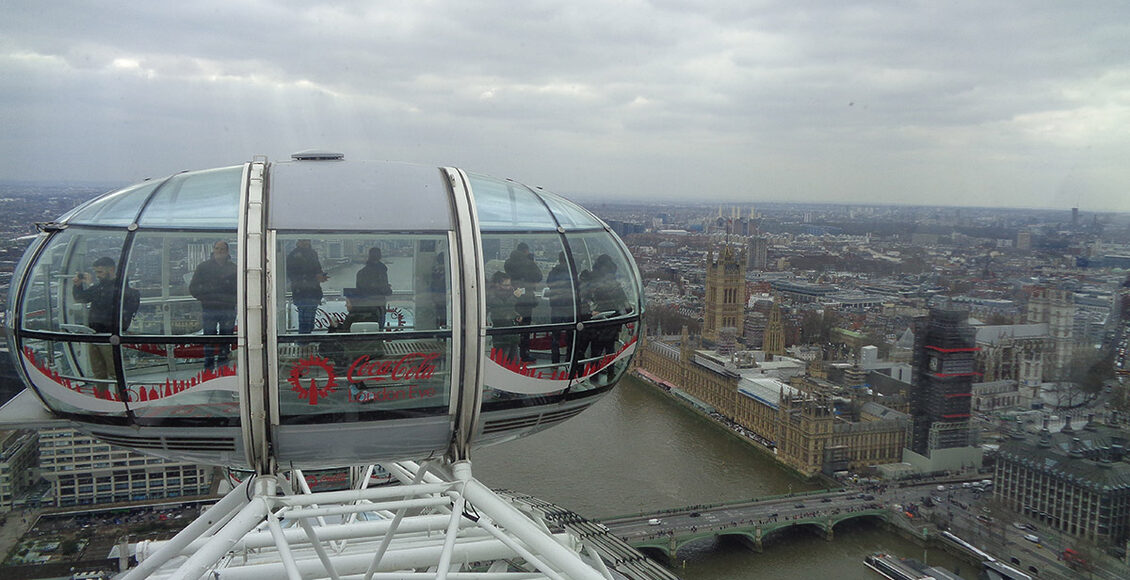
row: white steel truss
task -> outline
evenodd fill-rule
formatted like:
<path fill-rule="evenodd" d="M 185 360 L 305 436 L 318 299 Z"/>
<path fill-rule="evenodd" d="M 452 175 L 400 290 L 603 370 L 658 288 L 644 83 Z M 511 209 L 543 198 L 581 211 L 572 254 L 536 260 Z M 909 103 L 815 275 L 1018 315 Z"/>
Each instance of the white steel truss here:
<path fill-rule="evenodd" d="M 368 488 L 372 465 L 350 490 L 311 493 L 300 470 L 291 471 L 289 479 L 280 475 L 256 476 L 245 480 L 169 541 L 139 542 L 136 546 L 138 565 L 121 575 L 119 580 L 136 580 L 146 578 L 239 580 L 268 578 L 309 579 L 444 579 L 457 580 L 596 579 L 612 580 L 624 577 L 608 569 L 596 552 L 568 533 L 553 533 L 540 514 L 519 508 L 472 477 L 470 461 L 451 463 L 436 460 L 422 463 L 408 462 L 382 464 L 400 484 Z"/>

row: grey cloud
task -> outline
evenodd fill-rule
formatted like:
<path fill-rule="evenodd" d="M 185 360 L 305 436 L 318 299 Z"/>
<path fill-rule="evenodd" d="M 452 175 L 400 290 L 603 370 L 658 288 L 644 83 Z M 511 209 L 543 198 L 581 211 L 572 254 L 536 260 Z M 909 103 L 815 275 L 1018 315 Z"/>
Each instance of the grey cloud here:
<path fill-rule="evenodd" d="M 210 2 L 171 4 L 144 2 L 5 3 L 0 31 L 1 175 L 23 178 L 123 178 L 241 161 L 261 152 L 277 157 L 314 145 L 349 148 L 350 154 L 471 166 L 569 191 L 612 189 L 629 195 L 763 195 L 786 191 L 791 198 L 840 199 L 846 190 L 862 199 L 905 200 L 908 190 L 954 203 L 983 202 L 987 189 L 1024 191 L 994 200 L 1059 203 L 1059 182 L 1088 191 L 1097 204 L 1130 210 L 1124 195 L 1130 173 L 1104 162 L 1126 157 L 1130 138 L 1102 127 L 1128 120 L 1130 7 L 1124 3 L 1000 2 L 895 3 L 885 2 L 505 2 Z"/>

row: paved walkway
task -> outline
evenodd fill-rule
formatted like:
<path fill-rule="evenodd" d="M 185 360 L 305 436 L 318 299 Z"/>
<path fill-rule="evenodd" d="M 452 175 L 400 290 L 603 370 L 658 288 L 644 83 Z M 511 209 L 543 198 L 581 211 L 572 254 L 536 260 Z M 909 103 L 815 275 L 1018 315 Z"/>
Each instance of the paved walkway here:
<path fill-rule="evenodd" d="M 39 515 L 39 510 L 18 510 L 2 515 L 6 520 L 4 524 L 0 527 L 0 563 L 4 560 L 13 547 L 15 547 L 20 538 L 28 531 Z"/>

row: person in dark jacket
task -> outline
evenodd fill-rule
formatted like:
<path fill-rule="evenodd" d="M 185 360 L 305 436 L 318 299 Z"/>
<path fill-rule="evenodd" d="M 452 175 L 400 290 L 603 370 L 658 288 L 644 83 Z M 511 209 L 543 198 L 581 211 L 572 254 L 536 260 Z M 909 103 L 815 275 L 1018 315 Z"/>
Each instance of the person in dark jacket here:
<path fill-rule="evenodd" d="M 387 299 L 393 293 L 388 279 L 387 266 L 381 262 L 382 254 L 380 247 L 372 247 L 369 251 L 367 262 L 356 274 L 355 283 L 357 295 L 353 302 L 354 307 L 352 313 L 358 321 L 378 322 L 382 331 L 385 327 Z"/>
<path fill-rule="evenodd" d="M 291 287 L 292 299 L 298 314 L 298 333 L 309 334 L 313 330 L 315 316 L 323 295 L 321 283 L 327 281 L 328 277 L 322 269 L 318 255 L 312 247 L 310 239 L 300 239 L 293 250 L 287 255 L 286 272 Z"/>
<path fill-rule="evenodd" d="M 527 244 L 523 242 L 518 244 L 504 264 L 504 270 L 511 279 L 514 286 L 521 291 L 518 295 L 515 304 L 515 308 L 520 317 L 517 325 L 528 325 L 532 323 L 533 311 L 537 305 L 539 300 L 535 293 L 535 284 L 541 282 L 543 277 Z M 527 362 L 535 360 L 530 356 L 530 333 L 522 333 L 519 346 L 521 360 Z"/>
<path fill-rule="evenodd" d="M 616 277 L 617 266 L 607 254 L 602 254 L 594 261 L 591 280 L 588 289 L 588 298 L 592 305 L 592 320 L 599 320 L 617 317 L 630 311 L 626 293 Z M 591 344 L 593 357 L 613 353 L 619 332 L 619 325 L 599 327 L 593 334 Z"/>
<path fill-rule="evenodd" d="M 93 262 L 93 275 L 84 272 L 78 274 L 73 278 L 72 295 L 76 302 L 89 304 L 87 326 L 97 333 L 114 333 L 119 332 L 116 319 L 118 293 L 115 261 L 108 257 L 101 257 Z M 88 349 L 92 374 L 95 379 L 112 380 L 117 378 L 112 346 L 108 344 L 91 344 Z M 140 294 L 137 290 L 130 288 L 127 282 L 122 291 L 122 308 L 121 331 L 125 331 L 129 326 L 140 305 Z"/>
<path fill-rule="evenodd" d="M 207 336 L 234 334 L 236 314 L 237 286 L 237 268 L 230 258 L 229 245 L 224 241 L 216 241 L 213 247 L 212 258 L 203 262 L 197 266 L 189 285 L 190 294 L 200 302 L 202 310 L 202 320 L 203 334 Z M 205 344 L 204 349 L 204 368 L 211 369 L 218 364 L 225 367 L 228 363 L 230 344 Z"/>
<path fill-rule="evenodd" d="M 548 300 L 550 308 L 550 323 L 569 323 L 574 321 L 574 295 L 570 269 L 567 263 L 564 252 L 559 252 L 557 263 L 546 276 L 546 283 L 548 290 Z M 568 331 L 553 331 L 551 335 L 551 359 L 553 363 L 559 363 L 561 358 L 560 344 L 563 339 L 568 340 Z M 565 352 L 565 359 L 569 357 L 568 351 Z"/>
<path fill-rule="evenodd" d="M 499 328 L 513 326 L 521 317 L 516 310 L 516 302 L 522 293 L 522 289 L 513 287 L 511 278 L 504 271 L 498 271 L 492 275 L 486 298 L 489 315 L 493 328 Z M 512 362 L 517 345 L 513 334 L 492 334 L 492 349 L 498 350 L 505 359 Z"/>
<path fill-rule="evenodd" d="M 582 272 L 580 276 L 580 292 L 582 299 L 581 317 L 585 324 L 585 329 L 577 334 L 577 360 L 587 360 L 586 365 L 574 365 L 573 375 L 578 376 L 583 373 L 588 365 L 600 363 L 600 358 L 615 351 L 619 332 L 623 324 L 600 324 L 599 321 L 610 319 L 629 313 L 632 309 L 625 292 L 616 276 L 617 266 L 608 254 L 601 254 L 593 263 L 592 269 Z M 611 378 L 612 372 L 611 367 L 605 375 Z M 587 358 L 584 350 L 589 350 Z"/>

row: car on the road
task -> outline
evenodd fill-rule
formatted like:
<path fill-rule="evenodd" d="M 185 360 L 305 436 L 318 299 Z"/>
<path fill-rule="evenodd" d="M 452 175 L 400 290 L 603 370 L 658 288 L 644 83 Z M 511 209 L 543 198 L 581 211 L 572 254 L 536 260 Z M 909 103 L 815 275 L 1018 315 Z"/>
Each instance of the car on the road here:
<path fill-rule="evenodd" d="M 652 518 L 648 520 L 648 525 L 654 526 L 662 524 L 662 520 L 658 518 Z"/>
<path fill-rule="evenodd" d="M 796 508 L 802 508 L 806 507 L 805 504 L 801 503 L 797 503 L 793 505 Z"/>
<path fill-rule="evenodd" d="M 1035 543 L 1039 543 L 1039 537 L 1035 535 L 1031 534 L 1024 534 L 1024 539 L 1030 542 Z"/>
<path fill-rule="evenodd" d="M 694 518 L 702 516 L 701 515 L 700 512 L 696 512 L 691 512 L 688 516 Z"/>

